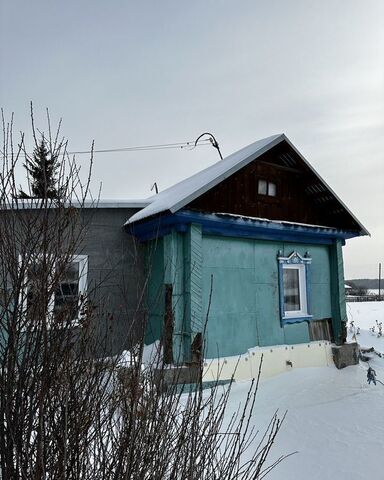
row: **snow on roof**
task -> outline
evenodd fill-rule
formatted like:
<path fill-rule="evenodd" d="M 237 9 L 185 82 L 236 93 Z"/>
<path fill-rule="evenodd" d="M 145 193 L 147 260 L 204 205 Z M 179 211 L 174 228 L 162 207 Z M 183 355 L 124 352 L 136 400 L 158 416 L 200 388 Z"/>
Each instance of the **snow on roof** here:
<path fill-rule="evenodd" d="M 252 161 L 286 138 L 283 133 L 262 139 L 247 146 L 209 167 L 155 195 L 149 199 L 151 203 L 131 217 L 125 224 L 129 224 L 168 210 L 173 213 L 204 193 Z"/>
<path fill-rule="evenodd" d="M 284 220 L 274 220 L 262 217 L 244 216 L 246 215 L 235 214 L 222 212 L 213 213 L 218 216 L 231 217 L 247 220 L 269 223 L 286 225 L 301 226 L 309 228 L 314 228 L 318 229 L 331 230 L 337 231 L 338 229 L 334 227 L 304 223 L 288 221 Z"/>

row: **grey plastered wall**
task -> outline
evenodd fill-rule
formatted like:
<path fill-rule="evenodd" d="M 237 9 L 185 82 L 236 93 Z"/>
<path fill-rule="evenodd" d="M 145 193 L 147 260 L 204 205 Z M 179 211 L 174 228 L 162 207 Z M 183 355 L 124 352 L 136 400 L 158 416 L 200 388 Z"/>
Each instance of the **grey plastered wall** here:
<path fill-rule="evenodd" d="M 137 210 L 126 208 L 99 208 L 84 209 L 82 214 L 86 233 L 79 254 L 88 255 L 88 288 L 91 304 L 95 311 L 96 325 L 100 338 L 99 354 L 105 353 L 114 354 L 128 347 L 139 339 L 144 325 L 144 307 L 142 303 L 144 283 L 143 248 L 123 225 Z"/>

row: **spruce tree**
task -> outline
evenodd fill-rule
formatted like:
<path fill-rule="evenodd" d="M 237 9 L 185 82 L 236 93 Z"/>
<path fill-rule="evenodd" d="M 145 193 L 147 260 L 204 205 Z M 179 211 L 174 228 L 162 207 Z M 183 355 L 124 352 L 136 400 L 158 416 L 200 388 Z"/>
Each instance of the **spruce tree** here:
<path fill-rule="evenodd" d="M 19 192 L 19 197 L 24 199 L 33 198 L 56 199 L 60 197 L 60 191 L 57 186 L 57 171 L 60 166 L 58 159 L 58 155 L 51 151 L 48 147 L 46 139 L 43 136 L 35 148 L 33 152 L 32 158 L 27 158 L 24 166 L 29 175 L 30 187 L 31 194 L 27 194 L 21 188 Z"/>

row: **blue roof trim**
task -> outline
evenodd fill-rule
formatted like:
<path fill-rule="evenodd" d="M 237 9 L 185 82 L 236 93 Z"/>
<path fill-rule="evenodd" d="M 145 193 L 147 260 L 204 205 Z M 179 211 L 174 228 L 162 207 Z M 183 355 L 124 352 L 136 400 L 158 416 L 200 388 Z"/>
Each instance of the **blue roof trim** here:
<path fill-rule="evenodd" d="M 344 231 L 332 228 L 302 225 L 291 223 L 279 223 L 265 220 L 210 214 L 183 210 L 173 214 L 163 215 L 147 221 L 125 226 L 129 231 L 141 241 L 146 241 L 161 237 L 168 234 L 173 230 L 185 232 L 191 223 L 201 224 L 203 234 L 270 240 L 286 241 L 302 243 L 331 244 L 336 239 L 346 240 L 360 235 L 359 232 Z"/>

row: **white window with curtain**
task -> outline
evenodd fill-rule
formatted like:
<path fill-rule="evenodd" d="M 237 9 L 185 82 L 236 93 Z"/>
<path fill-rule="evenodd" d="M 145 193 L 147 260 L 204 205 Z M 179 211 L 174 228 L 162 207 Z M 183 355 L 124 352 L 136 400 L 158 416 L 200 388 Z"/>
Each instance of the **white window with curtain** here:
<path fill-rule="evenodd" d="M 288 257 L 283 256 L 280 251 L 278 256 L 279 268 L 280 298 L 280 309 L 281 319 L 283 324 L 290 323 L 295 323 L 299 321 L 307 320 L 311 318 L 310 309 L 309 294 L 310 284 L 309 271 L 311 259 L 307 253 L 304 257 L 295 251 Z"/>
<path fill-rule="evenodd" d="M 305 264 L 296 265 L 288 264 L 283 266 L 283 286 L 284 308 L 284 317 L 294 317 L 306 315 L 308 314 L 306 289 L 305 268 Z"/>

